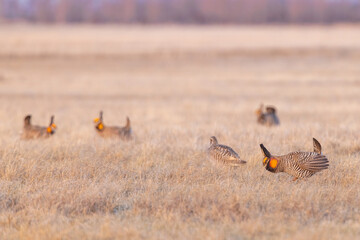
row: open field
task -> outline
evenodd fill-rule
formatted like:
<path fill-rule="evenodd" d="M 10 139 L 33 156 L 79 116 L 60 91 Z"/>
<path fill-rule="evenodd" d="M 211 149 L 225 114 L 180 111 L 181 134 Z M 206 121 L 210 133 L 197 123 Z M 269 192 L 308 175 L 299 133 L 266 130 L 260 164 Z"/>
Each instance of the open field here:
<path fill-rule="evenodd" d="M 181 27 L 169 26 L 147 27 L 35 26 L 0 26 L 0 239 L 224 239 L 354 239 L 360 236 L 360 35 L 359 26 L 297 27 Z M 273 154 L 282 154 L 297 150 L 312 150 L 312 136 L 320 141 L 330 162 L 329 169 L 315 175 L 308 180 L 293 182 L 287 174 L 273 174 L 264 170 L 259 144 L 263 143 Z M 248 164 L 242 168 L 232 169 L 214 164 L 205 157 L 211 135 L 217 136 L 219 142 L 233 147 Z M 124 125 L 126 115 L 131 118 L 135 139 L 130 142 L 100 139 L 96 134 L 92 120 L 102 108 L 104 112 L 104 122 L 110 125 Z M 19 139 L 24 116 L 29 113 L 33 114 L 33 124 L 46 125 L 53 113 L 59 131 L 49 140 L 23 141 Z M 254 112 L 261 102 L 277 106 L 281 123 L 280 127 L 268 128 L 256 125 Z"/>

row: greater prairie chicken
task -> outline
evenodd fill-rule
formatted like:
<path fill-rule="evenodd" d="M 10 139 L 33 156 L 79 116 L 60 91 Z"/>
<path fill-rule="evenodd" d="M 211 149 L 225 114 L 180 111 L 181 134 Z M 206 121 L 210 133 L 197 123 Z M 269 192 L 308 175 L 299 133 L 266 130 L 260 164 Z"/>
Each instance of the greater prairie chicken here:
<path fill-rule="evenodd" d="M 218 142 L 215 136 L 210 137 L 210 146 L 208 149 L 208 154 L 215 160 L 223 163 L 230 166 L 239 166 L 240 164 L 244 164 L 247 162 L 245 161 L 240 159 L 239 155 L 230 147 L 223 145 L 218 144 Z"/>
<path fill-rule="evenodd" d="M 321 150 L 321 146 L 319 142 L 314 138 L 313 139 L 314 152 L 293 152 L 286 155 L 276 156 L 272 155 L 261 143 L 260 146 L 264 155 L 263 164 L 267 170 L 273 173 L 285 172 L 293 176 L 294 178 L 293 180 L 311 177 L 311 176 L 320 171 L 328 168 L 329 164 L 328 160 L 326 156 L 322 155 Z"/>
<path fill-rule="evenodd" d="M 24 139 L 30 139 L 43 138 L 47 138 L 54 134 L 55 132 L 56 126 L 54 123 L 54 116 L 51 116 L 51 118 L 50 123 L 48 127 L 44 127 L 33 125 L 31 123 L 31 115 L 27 115 L 24 119 L 24 125 L 22 134 L 21 138 Z"/>
<path fill-rule="evenodd" d="M 94 118 L 95 127 L 97 131 L 100 136 L 105 138 L 118 137 L 123 140 L 130 140 L 132 137 L 132 132 L 130 122 L 130 120 L 127 116 L 126 121 L 126 125 L 123 127 L 112 126 L 108 126 L 104 125 L 103 118 L 103 112 L 101 111 L 99 115 L 99 118 Z"/>
<path fill-rule="evenodd" d="M 265 113 L 263 110 L 265 105 L 261 104 L 259 109 L 257 111 L 256 109 L 257 122 L 260 124 L 268 126 L 272 126 L 279 125 L 280 123 L 279 119 L 276 113 L 276 108 L 272 106 L 267 106 L 265 109 Z"/>

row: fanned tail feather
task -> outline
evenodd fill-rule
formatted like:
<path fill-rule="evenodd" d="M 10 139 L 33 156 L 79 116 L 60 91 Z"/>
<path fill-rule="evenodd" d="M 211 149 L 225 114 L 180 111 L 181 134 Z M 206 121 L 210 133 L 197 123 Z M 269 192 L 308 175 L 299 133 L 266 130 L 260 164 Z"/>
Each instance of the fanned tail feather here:
<path fill-rule="evenodd" d="M 329 165 L 329 162 L 326 156 L 322 155 L 318 155 L 316 156 L 304 164 L 303 167 L 308 170 L 314 172 L 318 172 L 322 170 L 327 169 Z"/>

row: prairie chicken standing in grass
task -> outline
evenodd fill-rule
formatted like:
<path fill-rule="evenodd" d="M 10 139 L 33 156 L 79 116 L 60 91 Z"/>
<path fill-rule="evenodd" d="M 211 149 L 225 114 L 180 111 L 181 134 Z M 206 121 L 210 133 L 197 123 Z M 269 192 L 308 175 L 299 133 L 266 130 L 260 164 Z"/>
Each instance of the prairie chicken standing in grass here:
<path fill-rule="evenodd" d="M 110 126 L 105 126 L 103 122 L 103 113 L 101 110 L 99 117 L 94 119 L 95 125 L 96 123 L 95 127 L 100 136 L 105 137 L 103 138 L 117 137 L 121 138 L 123 140 L 130 140 L 132 137 L 132 132 L 130 124 L 130 120 L 127 116 L 126 120 L 126 124 L 124 127 Z"/>
<path fill-rule="evenodd" d="M 54 134 L 55 132 L 56 126 L 54 123 L 54 116 L 51 116 L 51 118 L 50 123 L 48 127 L 44 127 L 33 125 L 31 123 L 31 115 L 27 115 L 24 119 L 24 125 L 22 134 L 21 138 L 24 139 L 30 139 L 43 138 L 47 138 Z"/>
<path fill-rule="evenodd" d="M 256 109 L 257 121 L 258 123 L 264 125 L 268 126 L 272 126 L 279 125 L 280 123 L 278 116 L 277 116 L 275 107 L 269 106 L 266 107 L 265 112 L 263 110 L 264 106 L 265 105 L 261 104 L 259 109 L 257 111 Z"/>
<path fill-rule="evenodd" d="M 328 160 L 326 156 L 322 155 L 321 150 L 321 146 L 319 142 L 314 138 L 313 139 L 314 152 L 293 152 L 286 155 L 278 156 L 274 156 L 265 148 L 263 144 L 260 144 L 260 146 L 264 155 L 263 164 L 267 170 L 274 173 L 283 172 L 287 173 L 293 176 L 295 180 L 299 178 L 306 178 L 310 177 L 316 173 L 320 171 L 328 168 L 329 164 Z"/>
<path fill-rule="evenodd" d="M 215 160 L 223 163 L 230 166 L 239 166 L 240 164 L 244 164 L 247 162 L 245 161 L 240 159 L 239 155 L 230 147 L 223 145 L 218 144 L 218 142 L 215 136 L 210 137 L 210 146 L 208 149 L 208 154 Z"/>

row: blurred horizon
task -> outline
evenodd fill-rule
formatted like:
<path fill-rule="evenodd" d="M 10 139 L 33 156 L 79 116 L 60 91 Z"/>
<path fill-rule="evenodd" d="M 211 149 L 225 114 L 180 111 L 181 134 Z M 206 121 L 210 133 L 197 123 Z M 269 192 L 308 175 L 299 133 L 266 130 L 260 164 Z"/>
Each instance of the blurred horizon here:
<path fill-rule="evenodd" d="M 134 24 L 138 23 L 145 24 L 177 23 L 182 24 L 322 24 L 345 23 L 360 23 L 360 0 L 0 0 L 0 23 L 26 22 L 33 23 L 89 23 L 104 24 L 109 23 Z"/>

